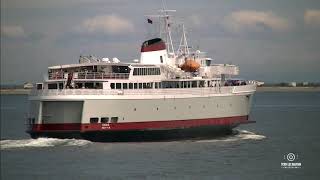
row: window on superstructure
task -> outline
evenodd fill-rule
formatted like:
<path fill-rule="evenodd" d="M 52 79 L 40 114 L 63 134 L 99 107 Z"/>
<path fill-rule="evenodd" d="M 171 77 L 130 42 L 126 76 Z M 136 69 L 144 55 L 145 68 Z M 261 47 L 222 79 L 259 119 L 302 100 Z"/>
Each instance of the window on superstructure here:
<path fill-rule="evenodd" d="M 158 82 L 155 82 L 155 89 L 158 89 Z"/>
<path fill-rule="evenodd" d="M 103 87 L 102 83 L 95 83 L 95 89 L 103 89 Z"/>
<path fill-rule="evenodd" d="M 115 83 L 111 83 L 110 86 L 111 89 L 115 89 Z"/>
<path fill-rule="evenodd" d="M 130 70 L 128 66 L 112 66 L 112 72 L 115 73 L 129 73 L 130 71 Z"/>
<path fill-rule="evenodd" d="M 143 89 L 147 89 L 147 84 L 145 83 L 143 83 Z"/>
<path fill-rule="evenodd" d="M 133 75 L 138 75 L 138 68 L 134 68 L 133 73 Z"/>
<path fill-rule="evenodd" d="M 197 86 L 197 81 L 192 81 L 192 88 L 196 88 Z"/>
<path fill-rule="evenodd" d="M 134 83 L 134 89 L 138 89 L 138 84 L 136 83 Z"/>
<path fill-rule="evenodd" d="M 183 84 L 183 88 L 187 88 L 187 83 L 188 82 L 184 81 L 181 83 Z"/>
<path fill-rule="evenodd" d="M 128 89 L 128 84 L 127 83 L 123 83 L 123 89 Z"/>
<path fill-rule="evenodd" d="M 199 87 L 204 87 L 204 82 L 206 81 L 199 81 Z"/>
<path fill-rule="evenodd" d="M 63 89 L 63 83 L 59 83 L 59 89 Z"/>
<path fill-rule="evenodd" d="M 43 89 L 43 84 L 41 83 L 39 84 L 37 84 L 37 88 L 38 90 Z"/>
<path fill-rule="evenodd" d="M 85 88 L 88 89 L 93 89 L 94 87 L 94 83 L 85 83 Z"/>
<path fill-rule="evenodd" d="M 210 66 L 211 64 L 211 60 L 206 60 L 205 62 L 206 66 Z"/>
<path fill-rule="evenodd" d="M 121 83 L 116 83 L 116 89 L 121 89 Z"/>
<path fill-rule="evenodd" d="M 48 84 L 48 89 L 57 89 L 58 88 L 57 83 L 50 83 L 52 84 Z"/>
<path fill-rule="evenodd" d="M 101 123 L 108 123 L 109 121 L 109 117 L 101 117 Z"/>
<path fill-rule="evenodd" d="M 91 117 L 90 119 L 90 123 L 98 123 L 99 119 L 98 117 Z"/>
<path fill-rule="evenodd" d="M 163 63 L 163 58 L 164 57 L 160 56 L 160 63 Z"/>
<path fill-rule="evenodd" d="M 133 83 L 129 83 L 129 89 L 133 89 Z"/>
<path fill-rule="evenodd" d="M 142 83 L 138 83 L 139 87 L 139 89 L 142 89 Z"/>
<path fill-rule="evenodd" d="M 118 117 L 111 117 L 111 121 L 109 122 L 113 123 L 117 123 L 118 121 Z"/>

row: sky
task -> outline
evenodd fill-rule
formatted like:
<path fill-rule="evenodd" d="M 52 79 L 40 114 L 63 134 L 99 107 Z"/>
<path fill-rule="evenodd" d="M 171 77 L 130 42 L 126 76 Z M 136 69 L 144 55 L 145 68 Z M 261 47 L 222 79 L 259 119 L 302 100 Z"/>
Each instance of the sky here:
<path fill-rule="evenodd" d="M 123 62 L 130 62 L 134 59 L 139 59 L 141 43 L 149 37 L 153 25 L 147 23 L 146 15 L 155 14 L 162 6 L 161 0 L 39 0 L 1 0 L 1 84 L 20 84 L 26 82 L 40 82 L 46 74 L 48 66 L 77 63 L 80 55 L 94 55 L 98 57 L 116 57 Z M 215 63 L 232 63 L 240 66 L 240 77 L 268 82 L 308 81 L 313 82 L 320 82 L 320 0 L 314 0 L 196 0 L 166 0 L 166 7 L 177 10 L 173 15 L 177 22 L 184 23 L 186 27 L 189 44 L 205 52 L 214 59 Z"/>

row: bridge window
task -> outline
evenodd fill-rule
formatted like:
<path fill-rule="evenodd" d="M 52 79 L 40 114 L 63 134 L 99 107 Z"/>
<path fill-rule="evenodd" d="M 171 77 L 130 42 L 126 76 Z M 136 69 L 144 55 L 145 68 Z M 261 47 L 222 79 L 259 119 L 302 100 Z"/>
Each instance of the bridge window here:
<path fill-rule="evenodd" d="M 90 118 L 90 123 L 98 123 L 99 119 L 98 117 L 94 117 Z"/>
<path fill-rule="evenodd" d="M 146 75 L 160 75 L 160 68 L 135 68 L 133 71 L 133 75 L 145 76 Z"/>

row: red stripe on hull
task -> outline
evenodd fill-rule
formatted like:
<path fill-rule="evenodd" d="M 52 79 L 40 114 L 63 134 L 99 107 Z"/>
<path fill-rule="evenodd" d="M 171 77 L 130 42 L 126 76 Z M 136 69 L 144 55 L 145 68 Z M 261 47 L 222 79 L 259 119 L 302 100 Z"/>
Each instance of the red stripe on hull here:
<path fill-rule="evenodd" d="M 41 131 L 77 131 L 81 130 L 81 123 L 66 123 L 62 124 L 34 124 L 32 127 L 32 131 L 36 131 L 34 132 Z"/>
<path fill-rule="evenodd" d="M 194 127 L 205 126 L 235 126 L 239 124 L 249 123 L 248 116 L 236 116 L 234 117 L 215 118 L 201 119 L 183 120 L 161 121 L 138 122 L 124 123 L 109 123 L 103 124 L 99 123 L 93 124 L 69 123 L 63 124 L 36 124 L 32 126 L 32 132 L 56 131 L 79 131 L 83 132 L 92 131 L 118 131 L 141 130 L 152 130 L 173 129 L 177 129 Z"/>

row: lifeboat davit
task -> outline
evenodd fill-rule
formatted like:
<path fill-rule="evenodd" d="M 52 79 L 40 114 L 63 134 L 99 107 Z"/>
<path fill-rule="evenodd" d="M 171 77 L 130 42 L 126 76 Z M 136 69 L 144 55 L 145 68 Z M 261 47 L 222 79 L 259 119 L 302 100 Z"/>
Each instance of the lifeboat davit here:
<path fill-rule="evenodd" d="M 194 60 L 192 60 L 188 59 L 190 60 L 185 60 L 184 64 L 181 65 L 180 68 L 185 71 L 188 72 L 196 72 L 199 68 L 200 66 L 201 65 Z"/>

